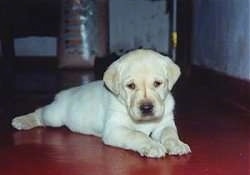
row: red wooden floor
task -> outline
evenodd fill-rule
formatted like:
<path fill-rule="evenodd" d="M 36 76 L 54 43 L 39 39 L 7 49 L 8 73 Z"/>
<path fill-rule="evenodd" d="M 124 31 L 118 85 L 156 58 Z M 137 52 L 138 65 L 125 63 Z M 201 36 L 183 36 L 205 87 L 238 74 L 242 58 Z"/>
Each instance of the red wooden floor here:
<path fill-rule="evenodd" d="M 250 112 L 247 110 L 242 110 L 215 94 L 216 89 L 211 90 L 204 87 L 199 87 L 199 82 L 193 83 L 178 84 L 179 88 L 175 94 L 176 98 L 176 122 L 182 139 L 190 145 L 192 150 L 192 154 L 185 156 L 178 157 L 174 156 L 167 156 L 162 159 L 150 159 L 141 157 L 136 153 L 103 145 L 99 138 L 72 133 L 65 128 L 39 128 L 28 131 L 17 131 L 11 128 L 9 123 L 13 115 L 31 111 L 36 107 L 47 103 L 51 100 L 55 89 L 71 85 L 68 81 L 70 76 L 65 79 L 65 77 L 60 76 L 58 84 L 53 84 L 54 79 L 52 74 L 47 74 L 43 81 L 39 81 L 34 78 L 34 74 L 28 74 L 16 80 L 20 89 L 1 99 L 2 103 L 0 110 L 0 174 L 3 175 L 116 175 L 147 175 L 151 174 L 156 175 L 250 175 Z M 29 85 L 37 83 L 41 85 L 31 86 Z M 58 75 L 54 78 L 58 81 Z M 28 77 L 33 75 L 33 79 Z"/>

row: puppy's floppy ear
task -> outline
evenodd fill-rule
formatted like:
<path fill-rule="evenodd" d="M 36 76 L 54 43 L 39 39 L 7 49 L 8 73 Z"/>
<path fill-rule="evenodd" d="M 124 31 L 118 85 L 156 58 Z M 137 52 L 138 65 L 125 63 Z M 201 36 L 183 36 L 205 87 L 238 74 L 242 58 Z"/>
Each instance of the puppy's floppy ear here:
<path fill-rule="evenodd" d="M 104 73 L 103 80 L 107 88 L 112 91 L 115 95 L 119 95 L 119 70 L 118 72 L 119 68 L 118 69 L 119 65 L 118 61 L 116 61 L 110 65 Z"/>
<path fill-rule="evenodd" d="M 165 56 L 165 60 L 166 62 L 165 66 L 166 70 L 166 74 L 168 81 L 168 86 L 169 90 L 171 90 L 176 82 L 180 76 L 181 72 L 179 66 L 173 62 L 170 58 Z"/>

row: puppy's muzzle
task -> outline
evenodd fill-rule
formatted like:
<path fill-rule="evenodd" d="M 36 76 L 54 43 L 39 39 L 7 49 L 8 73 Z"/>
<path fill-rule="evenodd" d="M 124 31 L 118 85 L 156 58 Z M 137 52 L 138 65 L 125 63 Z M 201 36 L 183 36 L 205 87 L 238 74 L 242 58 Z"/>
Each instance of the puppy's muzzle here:
<path fill-rule="evenodd" d="M 146 116 L 153 115 L 153 113 L 154 105 L 150 102 L 143 102 L 139 107 L 140 110 L 143 116 Z"/>

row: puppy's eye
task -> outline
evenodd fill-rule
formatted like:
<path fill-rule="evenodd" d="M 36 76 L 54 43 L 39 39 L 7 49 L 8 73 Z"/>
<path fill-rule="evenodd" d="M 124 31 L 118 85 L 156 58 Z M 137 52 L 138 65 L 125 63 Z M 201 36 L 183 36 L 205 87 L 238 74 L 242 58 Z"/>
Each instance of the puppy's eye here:
<path fill-rule="evenodd" d="M 162 83 L 161 81 L 154 81 L 153 85 L 154 85 L 155 88 L 159 87 Z"/>
<path fill-rule="evenodd" d="M 136 87 L 135 83 L 129 83 L 128 85 L 127 83 L 127 88 L 131 89 L 129 90 L 134 90 Z"/>

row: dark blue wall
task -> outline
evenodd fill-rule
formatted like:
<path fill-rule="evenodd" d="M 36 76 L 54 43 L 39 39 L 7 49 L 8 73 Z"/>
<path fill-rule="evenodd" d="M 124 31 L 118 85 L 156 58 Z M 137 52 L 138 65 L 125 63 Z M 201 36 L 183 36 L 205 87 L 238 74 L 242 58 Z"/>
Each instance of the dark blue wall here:
<path fill-rule="evenodd" d="M 245 79 L 250 79 L 250 0 L 194 0 L 193 32 L 192 41 L 193 43 L 192 56 L 194 64 L 200 65 L 237 77 Z"/>

